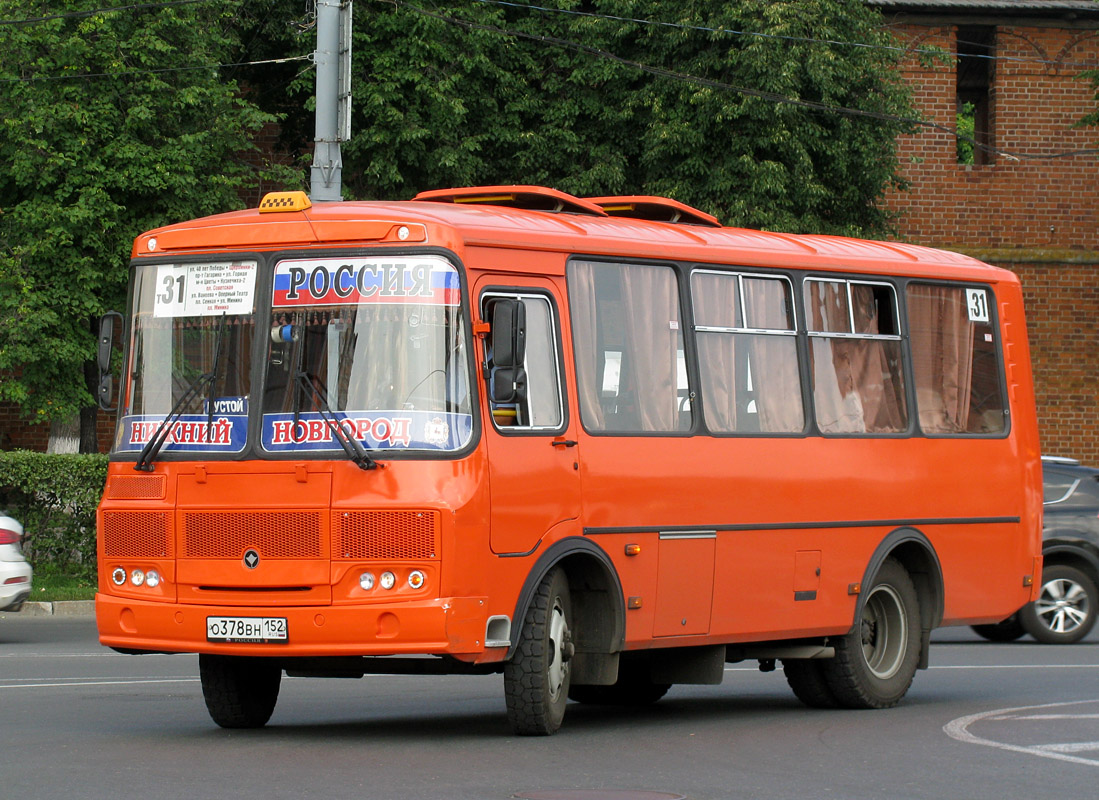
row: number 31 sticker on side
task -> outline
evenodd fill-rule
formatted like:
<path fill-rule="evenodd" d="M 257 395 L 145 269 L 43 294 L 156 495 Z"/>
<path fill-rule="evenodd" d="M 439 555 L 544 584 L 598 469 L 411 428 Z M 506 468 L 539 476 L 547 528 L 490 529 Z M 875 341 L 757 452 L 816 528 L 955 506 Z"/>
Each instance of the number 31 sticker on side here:
<path fill-rule="evenodd" d="M 966 289 L 968 317 L 970 322 L 979 322 L 988 323 L 990 319 L 988 302 L 986 289 Z"/>

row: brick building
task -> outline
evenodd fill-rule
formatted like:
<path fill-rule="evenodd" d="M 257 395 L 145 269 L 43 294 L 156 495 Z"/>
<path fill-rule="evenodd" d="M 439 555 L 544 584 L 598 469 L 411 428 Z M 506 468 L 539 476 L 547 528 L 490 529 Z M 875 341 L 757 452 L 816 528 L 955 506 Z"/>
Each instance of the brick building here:
<path fill-rule="evenodd" d="M 1099 129 L 1075 126 L 1083 116 L 1096 110 L 1095 88 L 1077 76 L 1084 70 L 1099 70 L 1099 3 L 1095 0 L 1032 0 L 890 2 L 866 0 L 879 8 L 906 51 L 904 69 L 924 118 L 948 130 L 924 128 L 900 142 L 900 157 L 911 190 L 887 198 L 891 208 L 900 213 L 898 233 L 908 241 L 960 251 L 1018 273 L 1024 287 L 1044 453 L 1074 456 L 1099 465 L 1099 149 Z M 950 131 L 958 125 L 958 111 L 968 102 L 978 148 L 970 158 L 963 158 Z M 958 56 L 957 61 L 926 63 L 919 51 L 936 48 Z"/>
<path fill-rule="evenodd" d="M 909 241 L 960 251 L 1019 273 L 1025 288 L 1044 452 L 1077 457 L 1099 466 L 1099 180 L 1099 152 L 1081 153 L 1099 146 L 1099 129 L 1075 127 L 1077 120 L 1096 109 L 1095 90 L 1077 75 L 1083 70 L 1099 68 L 1099 0 L 983 0 L 895 2 L 864 0 L 880 8 L 905 51 L 905 70 L 924 118 L 942 127 L 924 129 L 900 141 L 900 155 L 911 190 L 886 198 L 890 207 L 899 213 L 898 234 Z M 45 449 L 49 429 L 19 420 L 14 409 L 0 404 L 0 448 Z M 958 124 L 958 109 L 966 104 L 976 139 L 981 145 L 963 159 L 951 132 Z M 929 62 L 920 52 L 933 48 L 960 57 Z M 105 450 L 110 440 L 110 423 L 101 415 L 99 442 Z"/>

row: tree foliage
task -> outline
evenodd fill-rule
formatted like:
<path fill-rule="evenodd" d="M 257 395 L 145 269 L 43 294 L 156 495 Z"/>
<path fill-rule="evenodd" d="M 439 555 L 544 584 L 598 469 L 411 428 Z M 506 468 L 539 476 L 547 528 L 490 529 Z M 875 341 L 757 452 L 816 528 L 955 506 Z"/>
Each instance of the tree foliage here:
<path fill-rule="evenodd" d="M 890 220 L 879 200 L 898 180 L 895 139 L 913 113 L 891 49 L 892 39 L 868 4 L 846 0 L 679 0 L 543 0 L 540 8 L 492 0 L 360 0 L 355 6 L 352 140 L 343 145 L 345 197 L 404 199 L 423 189 L 475 184 L 538 183 L 582 195 L 663 194 L 711 212 L 728 224 L 784 230 L 860 234 L 884 232 Z M 60 14 L 49 0 L 0 0 L 0 21 L 43 19 L 0 26 L 0 314 L 0 400 L 18 403 L 31 420 L 64 419 L 92 401 L 82 370 L 94 352 L 94 319 L 107 307 L 121 308 L 129 249 L 135 234 L 161 224 L 238 207 L 242 189 L 257 181 L 256 167 L 244 158 L 259 127 L 279 116 L 285 150 L 306 159 L 311 151 L 314 75 L 302 60 L 243 69 L 216 65 L 307 55 L 316 44 L 302 0 L 209 0 L 101 11 L 97 0 L 71 0 Z M 305 169 L 283 179 L 296 188 L 305 180 Z"/>
<path fill-rule="evenodd" d="M 229 3 L 128 8 L 122 11 L 87 13 L 105 5 L 94 0 L 76 0 L 62 4 L 21 0 L 0 0 L 0 110 L 0 342 L 0 399 L 16 403 L 33 422 L 68 418 L 93 403 L 83 370 L 94 351 L 95 319 L 107 307 L 122 308 L 130 246 L 138 232 L 172 221 L 240 207 L 239 191 L 256 179 L 256 167 L 244 161 L 254 131 L 273 118 L 242 97 L 238 87 L 217 68 L 239 52 L 238 19 Z"/>
<path fill-rule="evenodd" d="M 580 195 L 640 193 L 667 195 L 715 214 L 726 223 L 790 231 L 871 234 L 887 231 L 890 217 L 879 201 L 887 189 L 900 184 L 894 140 L 914 113 L 898 69 L 895 43 L 873 8 L 843 0 L 658 2 L 654 0 L 547 0 L 544 11 L 512 3 L 381 0 L 356 4 L 352 80 L 354 103 L 352 140 L 343 147 L 345 196 L 357 198 L 407 198 L 418 190 L 468 184 L 540 183 Z M 314 90 L 309 78 L 295 84 L 302 98 Z"/>

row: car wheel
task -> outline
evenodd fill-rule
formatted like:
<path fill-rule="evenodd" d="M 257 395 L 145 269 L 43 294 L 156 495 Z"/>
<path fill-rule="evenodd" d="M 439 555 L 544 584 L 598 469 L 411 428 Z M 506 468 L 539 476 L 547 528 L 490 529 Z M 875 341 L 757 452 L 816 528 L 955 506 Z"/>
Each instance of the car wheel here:
<path fill-rule="evenodd" d="M 1038 599 L 1024 608 L 1021 613 L 1022 623 L 1027 632 L 1040 642 L 1054 644 L 1069 644 L 1081 640 L 1091 631 L 1096 619 L 1096 605 L 1099 600 L 1099 593 L 1094 582 L 1084 573 L 1076 568 L 1064 565 L 1052 565 L 1043 570 L 1041 591 Z"/>
<path fill-rule="evenodd" d="M 1015 614 L 997 624 L 980 625 L 972 626 L 972 630 L 985 639 L 994 642 L 1008 642 L 1015 641 L 1026 633 L 1019 614 Z"/>

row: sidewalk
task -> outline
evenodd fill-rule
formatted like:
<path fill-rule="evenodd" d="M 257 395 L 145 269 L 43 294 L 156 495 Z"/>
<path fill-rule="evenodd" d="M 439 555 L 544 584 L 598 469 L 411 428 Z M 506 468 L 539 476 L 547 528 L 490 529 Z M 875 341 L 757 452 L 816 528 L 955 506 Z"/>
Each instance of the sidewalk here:
<path fill-rule="evenodd" d="M 20 611 L 15 613 L 24 616 L 36 617 L 41 616 L 76 617 L 94 617 L 94 601 L 89 599 L 84 601 L 30 602 L 26 602 Z"/>

